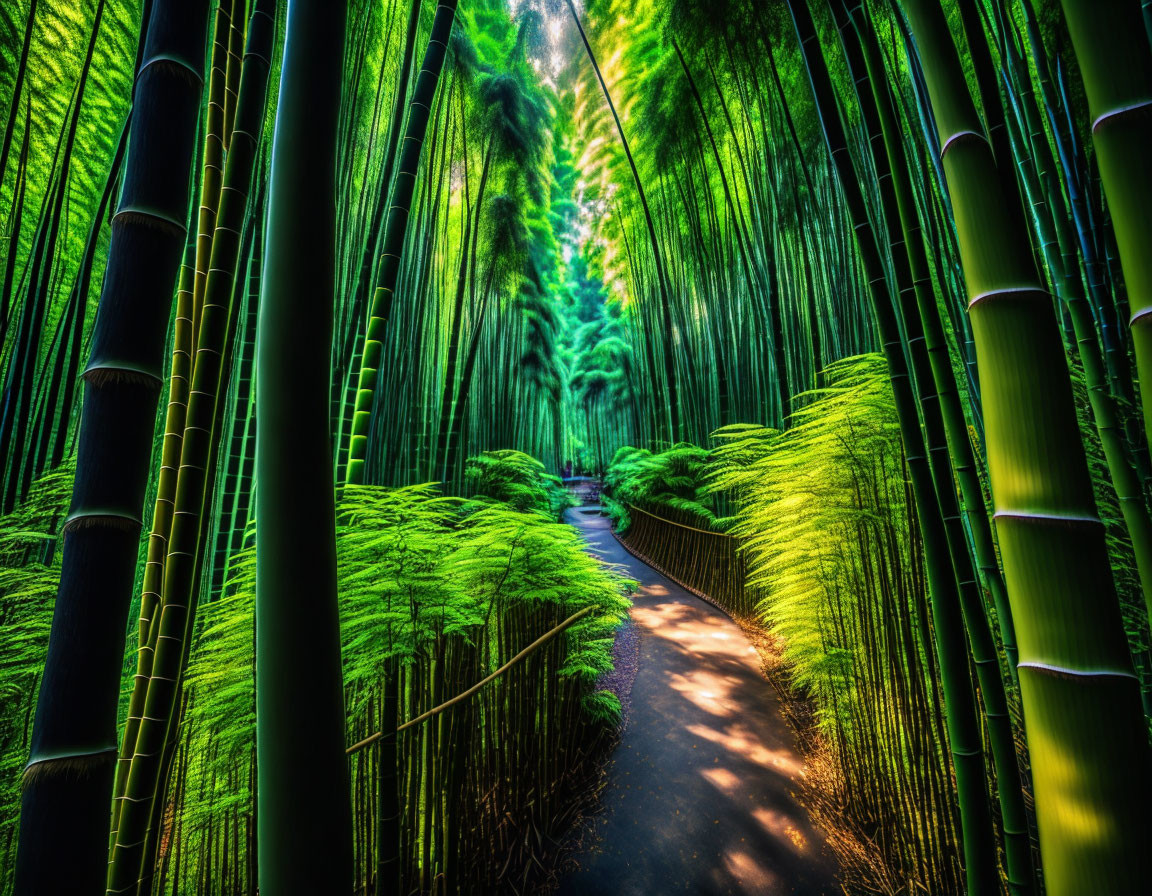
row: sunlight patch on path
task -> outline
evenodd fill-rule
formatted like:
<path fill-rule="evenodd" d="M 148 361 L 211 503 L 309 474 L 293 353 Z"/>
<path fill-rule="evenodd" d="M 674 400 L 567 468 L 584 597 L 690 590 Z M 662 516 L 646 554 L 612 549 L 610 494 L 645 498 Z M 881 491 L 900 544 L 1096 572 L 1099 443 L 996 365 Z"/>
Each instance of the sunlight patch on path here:
<path fill-rule="evenodd" d="M 608 768 L 601 810 L 570 872 L 561 883 L 560 896 L 667 896 L 678 893 L 702 896 L 827 896 L 842 892 L 836 880 L 836 863 L 797 797 L 805 770 L 792 732 L 782 717 L 776 694 L 763 675 L 756 650 L 733 621 L 624 551 L 609 533 L 605 520 L 568 516 L 584 532 L 592 551 L 623 567 L 642 584 L 630 615 L 640 643 L 628 723 Z"/>
<path fill-rule="evenodd" d="M 790 776 L 803 777 L 807 770 L 791 749 L 773 750 L 764 745 L 748 727 L 738 723 L 721 730 L 711 726 L 697 725 L 690 725 L 687 730 L 699 737 L 718 744 L 731 751 L 740 755 L 748 761 L 766 768 L 772 768 Z"/>

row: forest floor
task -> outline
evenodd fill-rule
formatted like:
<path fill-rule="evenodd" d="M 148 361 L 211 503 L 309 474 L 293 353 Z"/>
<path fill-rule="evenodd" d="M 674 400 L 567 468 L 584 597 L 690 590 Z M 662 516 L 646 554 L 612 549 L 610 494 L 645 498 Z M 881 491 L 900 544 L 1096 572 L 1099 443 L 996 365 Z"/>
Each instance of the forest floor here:
<path fill-rule="evenodd" d="M 759 655 L 733 620 L 626 552 L 612 535 L 610 521 L 592 507 L 570 509 L 566 519 L 581 530 L 594 553 L 625 568 L 640 583 L 626 637 L 635 647 L 616 653 L 627 666 L 609 686 L 623 691 L 624 727 L 608 767 L 599 805 L 561 871 L 560 896 L 644 896 L 678 892 L 707 896 L 841 893 L 836 859 L 799 798 L 806 770 L 793 733 L 782 712 L 779 697 L 762 673 Z"/>

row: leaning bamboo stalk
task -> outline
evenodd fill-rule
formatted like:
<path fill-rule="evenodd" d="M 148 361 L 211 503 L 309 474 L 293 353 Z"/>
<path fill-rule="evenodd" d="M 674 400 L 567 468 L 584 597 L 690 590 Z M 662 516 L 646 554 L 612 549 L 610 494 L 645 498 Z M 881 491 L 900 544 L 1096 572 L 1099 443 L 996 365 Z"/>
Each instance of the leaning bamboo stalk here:
<path fill-rule="evenodd" d="M 115 724 L 123 648 L 162 372 L 167 312 L 185 235 L 189 171 L 203 79 L 203 54 L 208 4 L 157 0 L 151 11 L 135 88 L 136 106 L 121 195 L 85 378 L 88 388 L 81 421 L 77 471 L 51 639 L 40 691 L 25 784 L 16 877 L 17 892 L 99 892 L 107 871 L 107 822 L 117 753 Z"/>
<path fill-rule="evenodd" d="M 930 450 L 930 463 L 938 500 L 943 512 L 949 547 L 959 583 L 960 598 L 971 653 L 979 683 L 1001 807 L 1006 872 L 1011 892 L 1018 895 L 1033 891 L 1031 849 L 1004 680 L 957 503 L 957 488 L 951 472 L 942 403 L 935 382 L 937 371 L 930 362 L 919 308 L 936 302 L 927 280 L 914 278 L 913 260 L 924 248 L 905 237 L 905 229 L 916 212 L 900 202 L 910 202 L 907 169 L 899 165 L 901 147 L 885 89 L 878 49 L 873 44 L 867 49 L 868 63 L 864 64 L 866 22 L 859 18 L 856 30 L 844 16 L 851 15 L 845 3 L 838 18 L 852 69 L 870 69 L 869 75 L 859 70 L 857 76 L 869 82 L 859 93 L 863 118 L 874 143 L 874 157 L 899 294 L 898 306 L 903 317 L 914 378 L 919 394 L 924 433 Z M 962 444 L 952 447 L 960 458 L 969 443 L 965 432 Z"/>
<path fill-rule="evenodd" d="M 931 476 L 911 378 L 875 232 L 869 220 L 867 204 L 848 150 L 847 137 L 839 115 L 829 71 L 806 0 L 788 0 L 826 143 L 837 171 L 841 192 L 850 212 L 880 341 L 883 347 L 923 540 L 930 585 L 934 638 L 944 692 L 948 742 L 955 770 L 957 797 L 962 823 L 967 885 L 971 895 L 997 892 L 999 884 L 992 822 L 986 790 L 986 772 L 964 633 L 959 589 L 948 548 L 944 520 Z"/>
<path fill-rule="evenodd" d="M 414 88 L 389 210 L 381 254 L 379 279 L 370 303 L 363 352 L 360 360 L 357 390 L 350 436 L 347 482 L 351 484 L 365 483 L 370 420 L 380 377 L 387 326 L 399 277 L 412 200 L 431 108 L 447 52 L 447 48 L 458 0 L 445 0 L 438 5 L 423 63 Z"/>
<path fill-rule="evenodd" d="M 174 494 L 171 529 L 167 540 L 159 617 L 150 627 L 146 656 L 151 660 L 147 678 L 136 675 L 132 703 L 140 714 L 130 715 L 121 756 L 130 756 L 109 868 L 109 893 L 120 893 L 136 887 L 140 879 L 150 879 L 156 801 L 162 800 L 167 771 L 165 757 L 171 742 L 180 685 L 187 659 L 202 545 L 202 519 L 212 481 L 209 477 L 216 435 L 220 382 L 239 310 L 233 299 L 233 288 L 262 128 L 275 27 L 271 0 L 260 0 L 252 13 L 240 87 L 236 125 L 220 189 L 220 201 L 213 222 L 210 263 L 205 284 L 179 463 Z"/>
<path fill-rule="evenodd" d="M 597 607 L 589 605 L 571 616 L 530 644 L 492 673 L 465 691 L 405 722 L 396 727 L 397 733 L 414 727 L 440 714 L 453 706 L 466 700 L 480 691 L 488 684 L 500 677 Z M 345 751 L 347 755 L 353 755 L 384 737 L 384 731 L 379 731 L 348 747 Z"/>
<path fill-rule="evenodd" d="M 224 171 L 226 78 L 229 36 L 232 28 L 235 0 L 222 0 L 216 8 L 209 67 L 206 118 L 203 138 L 199 204 L 197 211 L 197 229 L 191 312 L 191 329 L 194 339 L 198 333 L 221 193 Z"/>

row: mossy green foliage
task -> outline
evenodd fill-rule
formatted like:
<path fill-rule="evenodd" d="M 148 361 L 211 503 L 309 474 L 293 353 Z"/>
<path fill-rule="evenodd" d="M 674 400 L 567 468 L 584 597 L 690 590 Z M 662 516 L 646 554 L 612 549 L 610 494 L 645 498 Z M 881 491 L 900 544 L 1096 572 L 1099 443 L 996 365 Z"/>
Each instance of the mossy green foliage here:
<path fill-rule="evenodd" d="M 617 528 L 623 532 L 630 524 L 629 506 L 633 506 L 699 528 L 722 531 L 727 521 L 717 516 L 715 494 L 709 487 L 710 454 L 707 449 L 687 443 L 680 443 L 666 450 L 654 453 L 646 449 L 627 446 L 618 449 L 603 479 L 603 503 Z"/>
<path fill-rule="evenodd" d="M 571 497 L 559 477 L 549 473 L 541 462 L 523 452 L 508 449 L 484 452 L 466 460 L 465 477 L 471 493 L 478 498 L 504 503 L 519 511 L 538 511 L 553 520 L 559 520 L 567 508 L 574 505 Z"/>

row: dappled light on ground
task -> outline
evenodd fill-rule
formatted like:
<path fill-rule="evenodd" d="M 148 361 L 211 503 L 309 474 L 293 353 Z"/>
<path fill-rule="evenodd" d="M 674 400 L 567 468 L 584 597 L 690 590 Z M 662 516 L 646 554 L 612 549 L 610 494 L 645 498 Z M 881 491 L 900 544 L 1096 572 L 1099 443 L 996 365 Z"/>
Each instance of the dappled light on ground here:
<path fill-rule="evenodd" d="M 737 723 L 725 726 L 723 730 L 712 727 L 697 725 L 690 725 L 687 730 L 700 738 L 714 742 L 726 749 L 739 754 L 748 761 L 764 768 L 774 768 L 789 776 L 804 777 L 805 770 L 802 760 L 790 749 L 773 750 L 765 746 L 748 727 Z"/>
<path fill-rule="evenodd" d="M 610 562 L 623 564 L 641 584 L 631 615 L 640 635 L 639 666 L 632 688 L 629 720 L 608 770 L 601 812 L 594 818 L 559 892 L 568 896 L 646 896 L 653 893 L 730 894 L 838 894 L 835 861 L 796 795 L 805 771 L 791 731 L 781 715 L 775 693 L 760 671 L 758 655 L 733 621 L 626 553 L 599 520 L 570 514 L 594 549 Z"/>

